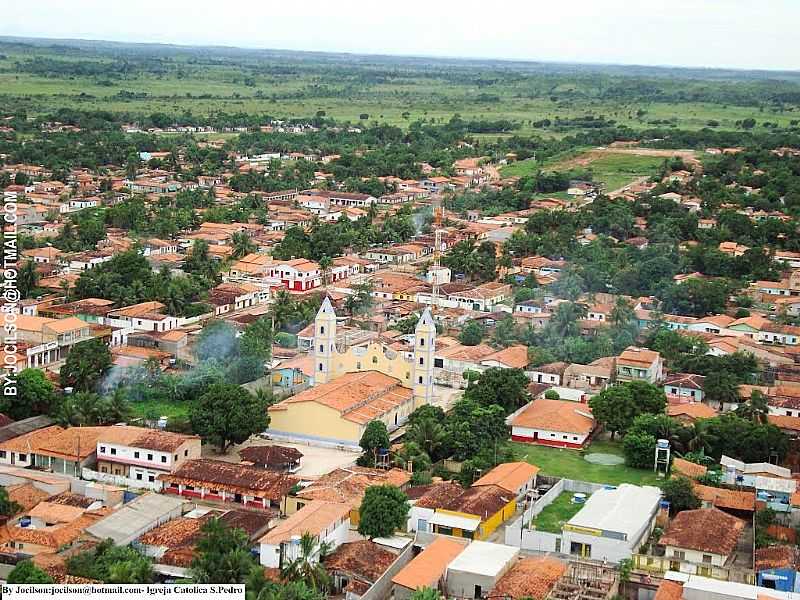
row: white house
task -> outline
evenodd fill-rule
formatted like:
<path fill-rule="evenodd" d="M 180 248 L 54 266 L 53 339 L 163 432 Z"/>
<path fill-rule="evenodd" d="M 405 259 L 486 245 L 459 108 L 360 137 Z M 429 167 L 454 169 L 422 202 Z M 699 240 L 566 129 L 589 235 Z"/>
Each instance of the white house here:
<path fill-rule="evenodd" d="M 350 528 L 350 505 L 324 501 L 311 501 L 260 539 L 260 565 L 270 568 L 279 568 L 283 567 L 301 555 L 301 537 L 308 533 L 315 538 L 315 547 L 311 560 L 317 562 L 319 558 L 319 550 L 322 543 L 327 543 L 331 550 L 345 542 Z"/>

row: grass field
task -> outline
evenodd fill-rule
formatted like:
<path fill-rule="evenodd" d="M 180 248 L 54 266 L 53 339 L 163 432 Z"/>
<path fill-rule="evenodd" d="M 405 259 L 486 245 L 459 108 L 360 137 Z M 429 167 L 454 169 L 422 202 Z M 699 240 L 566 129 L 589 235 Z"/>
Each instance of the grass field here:
<path fill-rule="evenodd" d="M 602 484 L 617 485 L 624 483 L 629 483 L 641 485 L 655 485 L 659 481 L 653 472 L 648 470 L 633 469 L 623 464 L 613 466 L 599 465 L 587 462 L 580 451 L 565 449 L 560 449 L 521 443 L 512 443 L 513 448 L 523 460 L 540 467 L 542 474 Z M 586 452 L 597 452 L 621 455 L 622 451 L 619 443 L 605 442 L 593 442 Z"/>
<path fill-rule="evenodd" d="M 609 154 L 591 162 L 588 168 L 592 173 L 594 180 L 604 183 L 607 191 L 616 190 L 630 183 L 639 177 L 652 177 L 664 162 L 664 158 L 648 156 L 642 156 L 618 154 Z"/>
<path fill-rule="evenodd" d="M 753 116 L 760 124 L 767 120 L 784 128 L 798 113 L 756 99 L 761 90 L 796 92 L 800 78 L 783 75 L 784 79 L 771 82 L 754 79 L 711 79 L 677 70 L 669 77 L 601 70 L 539 70 L 529 65 L 487 64 L 360 57 L 356 60 L 310 55 L 187 49 L 171 51 L 144 46 L 132 51 L 95 44 L 80 50 L 49 47 L 46 43 L 34 47 L 0 43 L 0 102 L 4 107 L 17 106 L 36 113 L 64 107 L 144 114 L 163 112 L 174 114 L 189 110 L 198 116 L 218 112 L 257 114 L 282 118 L 311 117 L 321 111 L 338 120 L 359 121 L 362 114 L 369 115 L 368 120 L 404 126 L 417 119 L 447 120 L 456 113 L 467 119 L 510 119 L 520 126 L 514 133 L 561 137 L 565 130 L 533 128 L 533 121 L 577 118 L 592 114 L 637 129 L 663 125 L 697 130 L 715 119 L 720 129 L 734 129 L 738 120 Z M 716 100 L 733 88 L 754 90 L 752 105 Z M 664 101 L 665 97 L 694 97 L 705 101 Z M 664 92 L 641 97 L 642 88 Z M 28 66 L 33 61 L 46 63 L 45 68 Z M 531 166 L 509 166 L 513 171 Z M 488 140 L 499 134 L 484 134 Z"/>
<path fill-rule="evenodd" d="M 189 403 L 174 403 L 150 401 L 131 402 L 135 417 L 143 417 L 154 416 L 158 417 L 165 416 L 168 418 L 188 418 Z"/>
<path fill-rule="evenodd" d="M 560 534 L 562 530 L 562 525 L 568 521 L 583 508 L 584 504 L 575 504 L 571 502 L 573 496 L 573 492 L 562 492 L 554 501 L 543 509 L 531 522 L 531 528 L 541 531 Z"/>

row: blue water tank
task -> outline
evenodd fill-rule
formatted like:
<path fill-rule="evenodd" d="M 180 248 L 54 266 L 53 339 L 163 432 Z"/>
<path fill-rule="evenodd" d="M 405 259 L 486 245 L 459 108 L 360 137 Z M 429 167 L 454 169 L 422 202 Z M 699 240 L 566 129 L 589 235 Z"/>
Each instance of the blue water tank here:
<path fill-rule="evenodd" d="M 29 517 L 23 517 L 20 521 L 19 523 L 20 527 L 29 527 L 31 524 L 31 518 Z"/>

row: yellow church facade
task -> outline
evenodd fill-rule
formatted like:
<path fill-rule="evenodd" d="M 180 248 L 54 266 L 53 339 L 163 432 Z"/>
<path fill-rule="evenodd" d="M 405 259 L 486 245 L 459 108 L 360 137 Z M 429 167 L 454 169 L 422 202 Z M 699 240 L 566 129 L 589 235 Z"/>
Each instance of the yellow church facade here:
<path fill-rule="evenodd" d="M 378 342 L 372 342 L 367 345 L 348 348 L 336 348 L 336 316 L 330 301 L 326 297 L 315 319 L 315 332 L 312 353 L 315 386 L 269 407 L 270 424 L 268 432 L 277 438 L 307 440 L 356 447 L 369 421 L 378 420 L 384 422 L 390 431 L 401 426 L 416 408 L 431 401 L 433 396 L 433 362 L 436 332 L 430 312 L 426 310 L 418 322 L 414 336 L 414 347 L 410 357 Z"/>

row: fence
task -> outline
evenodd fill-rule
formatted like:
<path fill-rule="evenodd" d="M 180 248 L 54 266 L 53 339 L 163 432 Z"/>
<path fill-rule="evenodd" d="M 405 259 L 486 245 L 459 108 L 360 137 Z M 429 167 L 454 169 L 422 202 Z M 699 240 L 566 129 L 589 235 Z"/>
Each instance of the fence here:
<path fill-rule="evenodd" d="M 82 472 L 82 478 L 91 481 L 96 481 L 113 485 L 153 491 L 154 492 L 160 492 L 163 486 L 162 482 L 157 480 L 152 482 L 140 480 L 131 479 L 123 476 L 97 472 L 83 467 Z"/>
<path fill-rule="evenodd" d="M 662 577 L 666 571 L 677 571 L 688 574 L 692 574 L 715 579 L 749 584 L 754 586 L 755 576 L 752 570 L 733 567 L 724 567 L 707 564 L 697 564 L 677 559 L 673 557 L 661 557 L 650 555 L 634 554 L 632 557 L 634 570 L 645 572 L 653 576 Z"/>
<path fill-rule="evenodd" d="M 538 483 L 552 483 L 552 487 L 542 496 L 524 510 L 522 516 L 507 526 L 505 532 L 505 543 L 526 550 L 533 550 L 547 552 L 560 552 L 560 534 L 556 534 L 530 529 L 530 522 L 558 497 L 562 493 L 567 492 L 591 494 L 605 487 L 601 484 L 565 479 L 538 477 Z"/>

